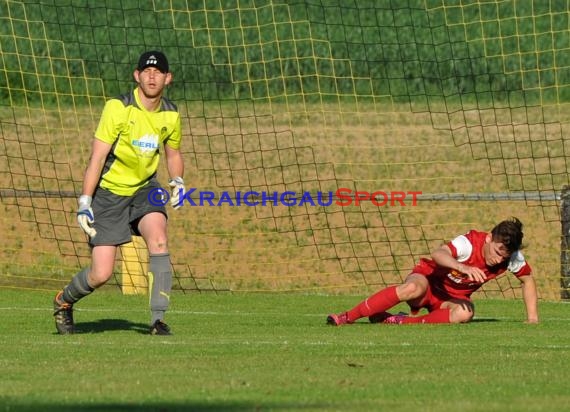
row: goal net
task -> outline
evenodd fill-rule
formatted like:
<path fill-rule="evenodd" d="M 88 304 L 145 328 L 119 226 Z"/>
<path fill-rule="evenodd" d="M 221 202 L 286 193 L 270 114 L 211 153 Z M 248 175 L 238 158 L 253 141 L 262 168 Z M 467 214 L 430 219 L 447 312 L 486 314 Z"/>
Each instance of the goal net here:
<path fill-rule="evenodd" d="M 328 293 L 366 293 L 403 280 L 418 259 L 446 241 L 471 229 L 489 230 L 499 221 L 514 215 L 525 223 L 526 255 L 535 271 L 542 299 L 561 298 L 561 238 L 560 193 L 568 182 L 570 95 L 570 4 L 566 1 L 342 0 L 244 0 L 66 1 L 0 0 L 0 231 L 0 287 L 58 289 L 91 260 L 85 237 L 76 224 L 75 211 L 93 136 L 105 100 L 134 88 L 132 73 L 140 52 L 160 48 L 169 58 L 174 80 L 166 93 L 181 109 L 186 183 L 195 190 L 195 202 L 169 214 L 169 240 L 175 275 L 175 288 L 182 291 L 288 291 Z M 121 249 L 111 287 L 125 284 L 145 260 L 145 251 L 137 243 Z M 483 297 L 520 297 L 518 282 L 508 275 L 485 285 Z M 163 167 L 158 178 L 166 185 L 167 175 Z"/>

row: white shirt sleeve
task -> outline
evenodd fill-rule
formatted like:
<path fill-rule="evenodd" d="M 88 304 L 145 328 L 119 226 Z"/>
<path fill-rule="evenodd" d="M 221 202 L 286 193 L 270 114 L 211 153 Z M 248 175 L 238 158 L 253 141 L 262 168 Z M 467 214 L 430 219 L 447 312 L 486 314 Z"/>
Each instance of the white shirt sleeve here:
<path fill-rule="evenodd" d="M 520 251 L 516 251 L 511 255 L 508 267 L 507 269 L 513 273 L 515 274 L 518 272 L 524 267 L 526 263 L 525 259 L 523 255 Z"/>
<path fill-rule="evenodd" d="M 457 261 L 464 262 L 468 260 L 471 255 L 473 250 L 473 246 L 471 242 L 467 238 L 465 235 L 461 235 L 450 241 L 456 249 L 457 253 Z"/>

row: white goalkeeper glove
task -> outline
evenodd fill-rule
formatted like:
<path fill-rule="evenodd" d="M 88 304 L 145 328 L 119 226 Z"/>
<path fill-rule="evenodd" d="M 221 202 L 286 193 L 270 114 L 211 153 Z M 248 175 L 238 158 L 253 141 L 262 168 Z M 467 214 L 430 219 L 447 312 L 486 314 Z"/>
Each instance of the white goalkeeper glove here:
<path fill-rule="evenodd" d="M 169 180 L 169 185 L 172 189 L 172 192 L 170 200 L 171 205 L 175 210 L 181 207 L 184 204 L 180 202 L 183 201 L 183 197 L 185 192 L 185 186 L 184 181 L 182 177 L 179 176 Z"/>
<path fill-rule="evenodd" d="M 87 195 L 81 195 L 79 199 L 79 205 L 77 215 L 77 220 L 82 230 L 91 238 L 95 236 L 97 232 L 93 227 L 94 221 L 94 215 L 93 211 L 91 207 L 92 197 Z"/>

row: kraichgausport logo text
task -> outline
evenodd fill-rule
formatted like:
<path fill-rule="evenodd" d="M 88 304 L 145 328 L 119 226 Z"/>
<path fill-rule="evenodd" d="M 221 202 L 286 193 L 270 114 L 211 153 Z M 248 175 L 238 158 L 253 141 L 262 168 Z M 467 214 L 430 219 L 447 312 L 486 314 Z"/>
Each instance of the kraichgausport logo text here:
<path fill-rule="evenodd" d="M 340 188 L 335 191 L 321 192 L 302 192 L 286 191 L 282 192 L 250 191 L 237 191 L 232 193 L 225 191 L 218 193 L 211 191 L 200 191 L 196 188 L 191 188 L 186 191 L 180 190 L 179 205 L 200 206 L 247 206 L 251 207 L 260 206 L 320 206 L 324 207 L 334 205 L 345 207 L 353 205 L 358 206 L 364 202 L 370 202 L 377 207 L 388 206 L 395 207 L 416 206 L 421 191 L 354 191 L 348 188 Z M 162 188 L 155 188 L 148 193 L 148 201 L 155 206 L 164 206 L 170 201 L 170 193 Z"/>

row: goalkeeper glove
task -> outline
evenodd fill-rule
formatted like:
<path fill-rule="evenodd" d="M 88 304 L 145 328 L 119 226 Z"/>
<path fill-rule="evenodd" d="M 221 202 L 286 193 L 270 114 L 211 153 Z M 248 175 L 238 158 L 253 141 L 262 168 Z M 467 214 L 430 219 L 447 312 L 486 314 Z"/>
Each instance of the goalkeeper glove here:
<path fill-rule="evenodd" d="M 93 211 L 91 207 L 92 197 L 87 195 L 81 195 L 79 199 L 79 205 L 77 215 L 77 220 L 82 230 L 91 238 L 95 236 L 97 232 L 93 227 L 94 221 L 94 215 Z"/>
<path fill-rule="evenodd" d="M 172 192 L 170 201 L 171 205 L 175 210 L 179 208 L 183 205 L 182 200 L 183 202 L 183 198 L 185 192 L 185 188 L 184 181 L 182 177 L 179 176 L 169 180 L 169 185 L 172 189 Z"/>

